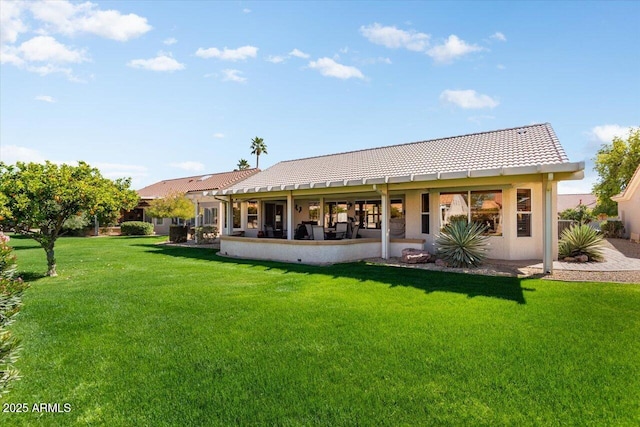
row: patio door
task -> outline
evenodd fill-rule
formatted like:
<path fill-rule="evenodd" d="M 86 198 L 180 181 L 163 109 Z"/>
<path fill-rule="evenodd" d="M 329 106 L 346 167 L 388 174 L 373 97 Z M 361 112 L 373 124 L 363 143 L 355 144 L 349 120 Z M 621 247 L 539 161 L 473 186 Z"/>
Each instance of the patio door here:
<path fill-rule="evenodd" d="M 265 219 L 264 224 L 273 227 L 274 231 L 277 232 L 282 233 L 284 229 L 284 224 L 286 223 L 285 212 L 285 203 L 273 202 L 275 203 L 264 203 Z"/>

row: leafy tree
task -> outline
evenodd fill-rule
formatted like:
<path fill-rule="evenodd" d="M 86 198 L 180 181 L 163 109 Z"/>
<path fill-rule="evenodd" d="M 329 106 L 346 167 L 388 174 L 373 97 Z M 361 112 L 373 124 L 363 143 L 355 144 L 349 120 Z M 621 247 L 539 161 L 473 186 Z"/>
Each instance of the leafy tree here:
<path fill-rule="evenodd" d="M 635 171 L 640 163 L 640 127 L 635 129 L 630 130 L 628 138 L 624 140 L 618 137 L 614 137 L 611 144 L 603 144 L 596 155 L 594 169 L 598 172 L 599 180 L 594 184 L 593 191 L 597 195 L 598 202 L 594 213 L 604 213 L 612 216 L 617 215 L 617 203 L 611 200 L 611 197 L 620 193 L 629 182 Z"/>
<path fill-rule="evenodd" d="M 582 204 L 575 208 L 569 208 L 563 211 L 559 215 L 560 219 L 577 221 L 581 224 L 587 224 L 594 220 L 595 216 L 592 210 L 586 206 Z"/>
<path fill-rule="evenodd" d="M 188 199 L 185 195 L 179 192 L 174 192 L 161 199 L 153 200 L 146 212 L 152 217 L 157 218 L 175 218 L 188 219 L 194 217 L 195 207 L 192 201 Z"/>
<path fill-rule="evenodd" d="M 48 268 L 47 276 L 57 276 L 54 250 L 55 242 L 60 235 L 64 223 L 73 216 L 85 213 L 105 218 L 113 217 L 123 209 L 132 209 L 137 204 L 138 196 L 136 192 L 130 189 L 130 179 L 120 179 L 113 181 L 102 176 L 99 170 L 90 166 L 84 162 L 80 162 L 75 166 L 65 164 L 58 165 L 48 161 L 44 164 L 19 162 L 14 166 L 0 163 L 0 199 L 0 211 L 6 212 L 0 219 L 0 225 L 10 228 L 37 241 L 46 252 Z"/>
<path fill-rule="evenodd" d="M 242 158 L 243 159 L 240 159 L 237 165 L 238 170 L 246 170 L 250 168 L 250 165 L 247 160 Z"/>
<path fill-rule="evenodd" d="M 252 150 L 251 154 L 255 154 L 256 156 L 256 168 L 260 167 L 259 166 L 259 156 L 262 154 L 268 154 L 267 151 L 267 147 L 263 139 L 256 136 L 253 140 L 252 138 L 252 143 L 250 147 Z"/>

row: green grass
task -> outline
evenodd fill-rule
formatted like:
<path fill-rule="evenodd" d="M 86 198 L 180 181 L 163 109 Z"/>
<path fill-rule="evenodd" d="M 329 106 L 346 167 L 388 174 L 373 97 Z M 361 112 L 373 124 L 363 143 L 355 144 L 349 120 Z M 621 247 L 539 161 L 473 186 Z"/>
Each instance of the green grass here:
<path fill-rule="evenodd" d="M 13 328 L 25 345 L 17 366 L 23 376 L 2 403 L 70 403 L 71 413 L 0 414 L 0 425 L 129 425 L 133 426 L 218 425 L 635 425 L 640 424 L 640 285 L 553 282 L 439 273 L 357 263 L 320 267 L 224 259 L 209 250 L 158 246 L 159 238 L 65 238 L 56 243 L 59 278 L 44 278 L 39 274 L 46 271 L 45 252 L 28 240 L 13 238 L 20 269 L 32 285 L 24 297 L 25 306 Z"/>

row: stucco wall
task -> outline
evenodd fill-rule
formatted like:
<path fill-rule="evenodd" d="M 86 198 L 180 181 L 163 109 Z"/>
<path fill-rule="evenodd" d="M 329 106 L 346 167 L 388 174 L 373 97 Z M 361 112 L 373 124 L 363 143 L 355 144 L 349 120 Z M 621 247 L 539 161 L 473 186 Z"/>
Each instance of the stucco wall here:
<path fill-rule="evenodd" d="M 618 203 L 618 209 L 619 215 L 625 227 L 625 237 L 629 238 L 631 233 L 640 233 L 640 191 L 636 191 L 628 201 L 623 201 Z"/>

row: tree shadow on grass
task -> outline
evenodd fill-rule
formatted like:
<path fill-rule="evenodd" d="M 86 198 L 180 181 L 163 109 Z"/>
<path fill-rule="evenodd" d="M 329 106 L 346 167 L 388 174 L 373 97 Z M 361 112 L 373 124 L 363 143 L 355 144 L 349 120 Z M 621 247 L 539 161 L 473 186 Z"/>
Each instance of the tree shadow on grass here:
<path fill-rule="evenodd" d="M 387 284 L 391 287 L 412 287 L 423 291 L 428 294 L 435 292 L 451 292 L 465 294 L 470 298 L 481 296 L 501 299 L 515 302 L 519 304 L 526 304 L 524 292 L 532 292 L 536 290 L 522 286 L 522 279 L 515 277 L 504 277 L 464 274 L 370 264 L 363 262 L 343 263 L 324 266 L 319 266 L 268 261 L 231 258 L 217 255 L 218 250 L 161 245 L 143 244 L 135 246 L 143 246 L 149 248 L 148 252 L 162 255 L 220 262 L 218 263 L 241 265 L 277 270 L 281 271 L 285 274 L 293 273 L 309 275 L 315 274 L 330 275 L 336 278 L 351 278 L 362 282 L 373 281 Z"/>

